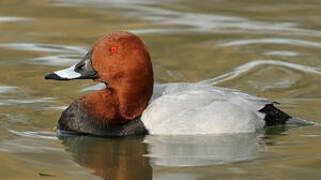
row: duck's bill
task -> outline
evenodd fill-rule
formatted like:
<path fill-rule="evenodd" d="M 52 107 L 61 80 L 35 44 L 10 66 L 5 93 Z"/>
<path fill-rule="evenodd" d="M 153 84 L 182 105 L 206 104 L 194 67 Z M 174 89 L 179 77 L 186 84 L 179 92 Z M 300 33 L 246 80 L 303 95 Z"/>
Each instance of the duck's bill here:
<path fill-rule="evenodd" d="M 68 68 L 62 70 L 56 71 L 52 73 L 49 73 L 45 75 L 45 79 L 62 80 L 82 79 L 95 79 L 99 76 L 97 76 L 97 71 L 93 68 L 92 63 L 91 57 L 91 53 L 89 52 L 80 62 Z"/>

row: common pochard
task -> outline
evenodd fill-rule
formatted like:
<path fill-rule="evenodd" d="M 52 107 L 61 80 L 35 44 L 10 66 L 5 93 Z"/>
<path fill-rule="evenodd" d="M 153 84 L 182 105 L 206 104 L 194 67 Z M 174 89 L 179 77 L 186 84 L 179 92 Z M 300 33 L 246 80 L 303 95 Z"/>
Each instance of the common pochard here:
<path fill-rule="evenodd" d="M 102 37 L 83 58 L 79 63 L 66 69 L 47 74 L 44 78 L 58 80 L 87 79 L 93 79 L 106 85 L 105 89 L 92 92 L 87 95 L 76 100 L 62 113 L 57 126 L 60 131 L 107 136 L 119 136 L 149 134 L 163 134 L 170 135 L 183 134 L 187 135 L 198 134 L 243 133 L 254 132 L 266 126 L 285 124 L 291 117 L 274 106 L 275 102 L 269 99 L 245 93 L 239 90 L 215 87 L 205 81 L 197 83 L 174 83 L 154 85 L 152 65 L 149 53 L 145 44 L 138 36 L 129 32 L 111 32 Z"/>

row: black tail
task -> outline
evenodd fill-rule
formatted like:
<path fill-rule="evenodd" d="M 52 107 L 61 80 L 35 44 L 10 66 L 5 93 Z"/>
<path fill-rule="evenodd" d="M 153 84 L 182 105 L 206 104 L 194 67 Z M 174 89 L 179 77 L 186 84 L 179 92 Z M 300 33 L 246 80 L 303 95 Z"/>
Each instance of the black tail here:
<path fill-rule="evenodd" d="M 270 126 L 286 124 L 288 120 L 292 118 L 292 117 L 282 111 L 278 109 L 272 104 L 268 104 L 263 108 L 258 111 L 266 115 L 264 119 L 266 123 L 265 124 L 266 126 Z"/>
<path fill-rule="evenodd" d="M 298 126 L 308 126 L 315 125 L 315 123 L 304 120 L 299 119 L 297 118 L 293 118 L 284 112 L 278 109 L 272 104 L 268 104 L 263 108 L 258 111 L 266 115 L 264 119 L 266 123 L 265 125 L 267 126 L 284 125 L 284 124 Z"/>

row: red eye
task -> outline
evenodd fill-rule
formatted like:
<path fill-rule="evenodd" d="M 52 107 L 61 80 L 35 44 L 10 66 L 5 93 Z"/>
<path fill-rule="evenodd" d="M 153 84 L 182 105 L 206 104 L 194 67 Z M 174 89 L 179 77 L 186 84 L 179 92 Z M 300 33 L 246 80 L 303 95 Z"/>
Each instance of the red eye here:
<path fill-rule="evenodd" d="M 115 46 L 111 46 L 113 47 L 110 47 L 109 51 L 113 54 L 117 52 L 117 47 Z"/>

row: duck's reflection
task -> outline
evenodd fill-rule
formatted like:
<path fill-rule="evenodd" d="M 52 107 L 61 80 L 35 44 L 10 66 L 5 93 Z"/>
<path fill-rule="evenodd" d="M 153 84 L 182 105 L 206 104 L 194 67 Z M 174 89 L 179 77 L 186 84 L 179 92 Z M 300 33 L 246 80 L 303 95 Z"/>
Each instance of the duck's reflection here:
<path fill-rule="evenodd" d="M 59 136 L 66 148 L 66 150 L 72 152 L 72 155 L 75 162 L 84 167 L 87 167 L 94 170 L 94 175 L 102 177 L 105 180 L 148 180 L 152 179 L 152 167 L 150 166 L 147 158 L 143 156 L 146 152 L 146 144 L 142 143 L 142 138 L 118 138 L 114 139 L 108 138 L 99 138 L 87 136 Z"/>
<path fill-rule="evenodd" d="M 90 168 L 94 170 L 94 174 L 101 177 L 106 180 L 111 179 L 115 180 L 120 179 L 125 180 L 130 179 L 132 180 L 137 179 L 141 180 L 148 179 L 152 179 L 152 167 L 157 168 L 161 166 L 174 167 L 199 166 L 222 164 L 247 160 L 254 160 L 259 154 L 260 150 L 265 144 L 266 138 L 261 138 L 267 135 L 263 132 L 259 134 L 243 134 L 221 135 L 183 136 L 147 136 L 143 138 L 102 138 L 86 136 L 61 136 L 60 138 L 68 151 L 72 152 L 74 161 L 82 166 Z M 273 134 L 278 134 L 285 129 L 273 129 L 265 132 Z"/>
<path fill-rule="evenodd" d="M 199 166 L 221 164 L 246 160 L 255 159 L 258 155 L 261 138 L 256 134 L 235 134 L 233 135 L 227 135 L 213 136 L 209 135 L 205 136 L 149 136 L 145 138 L 144 142 L 148 144 L 148 155 L 151 159 L 151 163 L 155 165 L 168 166 Z"/>

